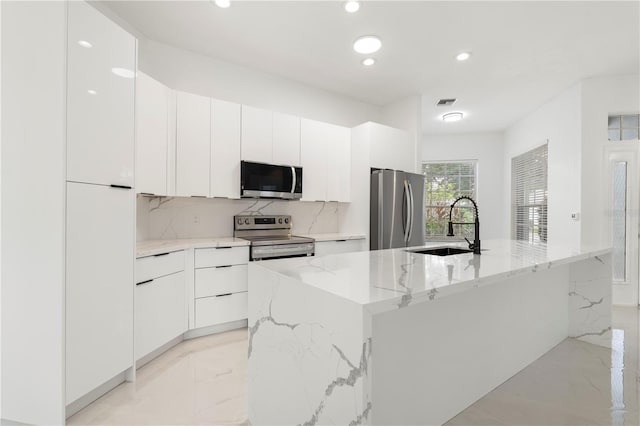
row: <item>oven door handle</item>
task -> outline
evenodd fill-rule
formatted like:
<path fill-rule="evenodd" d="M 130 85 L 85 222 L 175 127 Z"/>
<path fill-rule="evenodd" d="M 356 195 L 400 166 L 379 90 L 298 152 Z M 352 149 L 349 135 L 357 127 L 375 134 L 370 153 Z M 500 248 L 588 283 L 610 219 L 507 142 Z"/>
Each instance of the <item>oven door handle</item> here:
<path fill-rule="evenodd" d="M 291 166 L 292 176 L 292 185 L 290 193 L 292 193 L 293 194 L 295 190 L 297 182 L 296 176 L 295 167 Z"/>

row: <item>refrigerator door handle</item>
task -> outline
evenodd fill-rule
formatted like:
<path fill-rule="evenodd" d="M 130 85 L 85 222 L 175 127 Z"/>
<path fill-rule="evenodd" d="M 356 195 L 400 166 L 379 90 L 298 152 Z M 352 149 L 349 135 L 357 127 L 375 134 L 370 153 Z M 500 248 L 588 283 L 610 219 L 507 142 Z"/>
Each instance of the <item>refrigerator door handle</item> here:
<path fill-rule="evenodd" d="M 414 199 L 412 187 L 411 183 L 408 183 L 409 198 L 410 202 L 410 206 L 408 218 L 408 235 L 406 240 L 407 244 L 408 244 L 411 239 L 412 235 L 412 232 L 414 224 Z"/>
<path fill-rule="evenodd" d="M 407 180 L 405 178 L 404 183 L 404 191 L 405 205 L 406 215 L 403 215 L 404 235 L 404 240 L 405 244 L 408 243 L 410 234 L 410 225 L 411 205 L 410 188 Z"/>

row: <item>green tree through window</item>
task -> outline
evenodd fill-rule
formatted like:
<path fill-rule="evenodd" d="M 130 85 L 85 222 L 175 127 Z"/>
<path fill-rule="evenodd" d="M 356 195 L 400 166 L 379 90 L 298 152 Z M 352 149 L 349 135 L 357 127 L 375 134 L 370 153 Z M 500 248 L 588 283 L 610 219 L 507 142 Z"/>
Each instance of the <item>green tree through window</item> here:
<path fill-rule="evenodd" d="M 430 240 L 446 240 L 450 206 L 458 197 L 465 195 L 476 200 L 476 161 L 466 161 L 464 162 L 435 162 L 423 163 L 423 173 L 425 177 L 425 239 Z M 473 222 L 474 214 L 471 202 L 461 201 L 454 209 L 452 217 L 454 222 Z M 474 230 L 472 225 L 455 225 L 454 230 L 457 239 L 469 238 L 473 239 Z"/>

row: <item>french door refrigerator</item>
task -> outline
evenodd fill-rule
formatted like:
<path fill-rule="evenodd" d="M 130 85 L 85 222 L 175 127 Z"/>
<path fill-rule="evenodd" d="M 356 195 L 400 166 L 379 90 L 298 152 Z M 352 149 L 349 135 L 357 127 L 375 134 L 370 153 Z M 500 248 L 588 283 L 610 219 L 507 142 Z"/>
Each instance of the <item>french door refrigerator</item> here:
<path fill-rule="evenodd" d="M 370 250 L 419 246 L 424 244 L 425 223 L 424 200 L 425 179 L 423 175 L 394 170 L 382 169 L 372 171 L 371 176 L 370 219 Z"/>

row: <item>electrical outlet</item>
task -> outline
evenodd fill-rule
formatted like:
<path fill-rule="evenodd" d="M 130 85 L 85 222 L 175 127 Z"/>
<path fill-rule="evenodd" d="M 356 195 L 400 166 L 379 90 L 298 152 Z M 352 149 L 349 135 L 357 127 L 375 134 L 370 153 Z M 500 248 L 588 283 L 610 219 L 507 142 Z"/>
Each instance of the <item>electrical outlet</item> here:
<path fill-rule="evenodd" d="M 193 218 L 193 222 L 194 224 L 198 224 L 200 223 L 199 216 L 195 215 Z"/>

